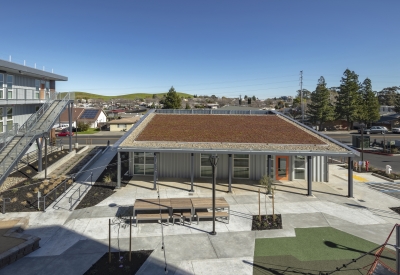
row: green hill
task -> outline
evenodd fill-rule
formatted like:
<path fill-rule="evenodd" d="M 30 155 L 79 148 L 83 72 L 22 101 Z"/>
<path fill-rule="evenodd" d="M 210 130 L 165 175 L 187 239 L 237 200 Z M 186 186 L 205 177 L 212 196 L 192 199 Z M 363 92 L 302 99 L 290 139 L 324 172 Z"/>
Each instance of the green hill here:
<path fill-rule="evenodd" d="M 99 95 L 90 93 L 75 91 L 75 98 L 78 99 L 86 98 L 89 99 L 101 99 L 107 101 L 105 100 L 118 99 L 125 99 L 132 100 L 141 98 L 143 99 L 148 98 L 152 98 L 154 94 L 144 93 L 138 93 L 122 95 L 114 96 Z M 191 98 L 194 96 L 189 94 L 184 93 L 180 93 L 178 92 L 177 94 L 182 97 L 185 98 Z M 159 93 L 155 95 L 160 99 L 167 93 Z M 61 93 L 62 95 L 66 93 Z"/>

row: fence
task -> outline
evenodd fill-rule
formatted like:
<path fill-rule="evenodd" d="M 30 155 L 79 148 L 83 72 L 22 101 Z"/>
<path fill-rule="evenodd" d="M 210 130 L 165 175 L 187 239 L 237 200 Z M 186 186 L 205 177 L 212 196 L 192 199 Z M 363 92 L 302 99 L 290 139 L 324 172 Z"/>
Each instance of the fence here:
<path fill-rule="evenodd" d="M 89 177 L 91 178 L 91 182 L 89 186 L 89 184 L 82 185 L 81 184 L 79 188 L 75 190 L 69 198 L 70 209 L 68 210 L 72 211 L 73 206 L 79 201 L 80 201 L 81 196 L 93 185 L 92 176 L 93 178 L 93 173 L 92 171 L 90 176 L 86 178 L 84 182 L 86 182 L 89 178 Z M 78 197 L 74 203 L 71 201 L 73 201 L 73 197 L 78 191 Z M 82 192 L 81 188 L 82 188 L 85 187 L 85 188 Z"/>
<path fill-rule="evenodd" d="M 45 212 L 46 208 L 46 199 L 47 197 L 52 198 L 50 197 L 53 193 L 53 203 L 57 198 L 57 191 L 59 187 L 63 186 L 64 188 L 64 192 L 66 192 L 66 182 L 71 179 L 66 179 L 62 182 L 56 187 L 44 196 L 38 198 L 38 209 L 40 212 L 40 205 L 42 201 L 43 203 L 43 212 Z"/>

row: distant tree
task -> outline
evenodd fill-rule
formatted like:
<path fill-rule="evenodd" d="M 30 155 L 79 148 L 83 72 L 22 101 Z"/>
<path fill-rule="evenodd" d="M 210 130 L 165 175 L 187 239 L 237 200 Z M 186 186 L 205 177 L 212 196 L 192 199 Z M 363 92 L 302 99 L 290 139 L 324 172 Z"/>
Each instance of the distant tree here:
<path fill-rule="evenodd" d="M 244 99 L 247 99 L 249 97 L 246 95 L 245 94 Z"/>
<path fill-rule="evenodd" d="M 379 120 L 380 116 L 379 112 L 380 106 L 378 98 L 376 94 L 372 89 L 372 84 L 370 79 L 366 78 L 363 82 L 360 87 L 360 97 L 361 97 L 359 110 L 358 115 L 359 121 L 366 123 L 371 123 Z"/>
<path fill-rule="evenodd" d="M 311 92 L 309 90 L 305 89 L 302 90 L 303 92 L 303 99 L 307 100 L 310 99 L 311 95 Z M 301 90 L 299 90 L 297 92 L 297 97 L 301 98 Z"/>
<path fill-rule="evenodd" d="M 356 118 L 357 114 L 359 111 L 359 106 L 360 96 L 358 92 L 360 85 L 358 79 L 358 75 L 353 71 L 346 69 L 341 80 L 340 88 L 338 92 L 338 96 L 336 98 L 336 109 L 335 107 L 336 118 L 341 119 L 346 119 L 348 126 L 348 130 L 352 128 L 353 123 Z"/>
<path fill-rule="evenodd" d="M 88 130 L 90 125 L 87 123 L 85 123 L 81 121 L 82 122 L 78 122 L 77 127 L 77 128 L 79 132 L 86 131 Z"/>
<path fill-rule="evenodd" d="M 157 99 L 158 98 L 156 94 L 153 94 L 152 98 L 155 99 Z"/>
<path fill-rule="evenodd" d="M 191 108 L 188 102 L 186 102 L 185 110 L 186 109 L 191 109 Z"/>
<path fill-rule="evenodd" d="M 400 87 L 394 86 L 392 87 L 387 87 L 383 89 L 379 92 L 377 93 L 380 105 L 389 106 L 394 106 L 396 98 L 398 93 L 397 93 L 400 89 Z"/>
<path fill-rule="evenodd" d="M 323 76 L 321 76 L 318 81 L 318 83 L 315 91 L 311 93 L 311 98 L 310 96 L 311 101 L 308 105 L 308 109 L 307 112 L 311 121 L 319 124 L 319 129 L 322 129 L 322 124 L 326 122 L 326 121 L 330 121 L 334 119 L 334 108 L 329 99 L 330 94 L 328 89 L 327 89 L 325 80 Z"/>
<path fill-rule="evenodd" d="M 166 96 L 164 102 L 164 108 L 167 109 L 180 109 L 182 100 L 180 96 L 178 95 L 173 86 L 172 86 Z"/>
<path fill-rule="evenodd" d="M 196 98 L 198 97 L 196 93 L 193 97 Z"/>
<path fill-rule="evenodd" d="M 399 114 L 400 114 L 400 93 L 397 93 L 396 96 L 394 104 L 394 111 Z"/>
<path fill-rule="evenodd" d="M 251 100 L 252 100 L 249 96 L 247 99 L 249 105 L 251 105 Z"/>
<path fill-rule="evenodd" d="M 254 94 L 252 97 L 253 102 L 254 101 L 256 101 L 257 100 Z"/>
<path fill-rule="evenodd" d="M 156 107 L 154 101 L 150 107 L 151 109 L 155 109 Z"/>

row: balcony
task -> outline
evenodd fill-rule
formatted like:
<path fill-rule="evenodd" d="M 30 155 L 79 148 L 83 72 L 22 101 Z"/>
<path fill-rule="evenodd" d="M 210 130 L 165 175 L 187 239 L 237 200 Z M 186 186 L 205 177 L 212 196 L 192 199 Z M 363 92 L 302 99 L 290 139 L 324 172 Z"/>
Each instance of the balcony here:
<path fill-rule="evenodd" d="M 38 104 L 45 103 L 52 95 L 55 91 L 48 91 L 44 90 L 40 91 L 36 91 L 35 88 L 30 89 L 22 88 L 14 88 L 10 89 L 4 88 L 0 90 L 0 105 L 15 105 L 34 104 Z"/>

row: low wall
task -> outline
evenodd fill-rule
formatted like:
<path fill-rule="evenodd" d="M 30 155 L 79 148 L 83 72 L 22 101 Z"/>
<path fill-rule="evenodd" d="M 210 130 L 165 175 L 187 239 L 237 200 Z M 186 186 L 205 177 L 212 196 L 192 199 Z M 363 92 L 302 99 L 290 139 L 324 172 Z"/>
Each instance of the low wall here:
<path fill-rule="evenodd" d="M 73 157 L 76 155 L 76 151 L 74 150 L 73 150 L 65 156 L 60 160 L 47 168 L 47 175 L 48 175 L 71 159 Z M 37 175 L 32 178 L 36 179 L 44 179 L 45 177 L 45 170 L 40 171 Z"/>

